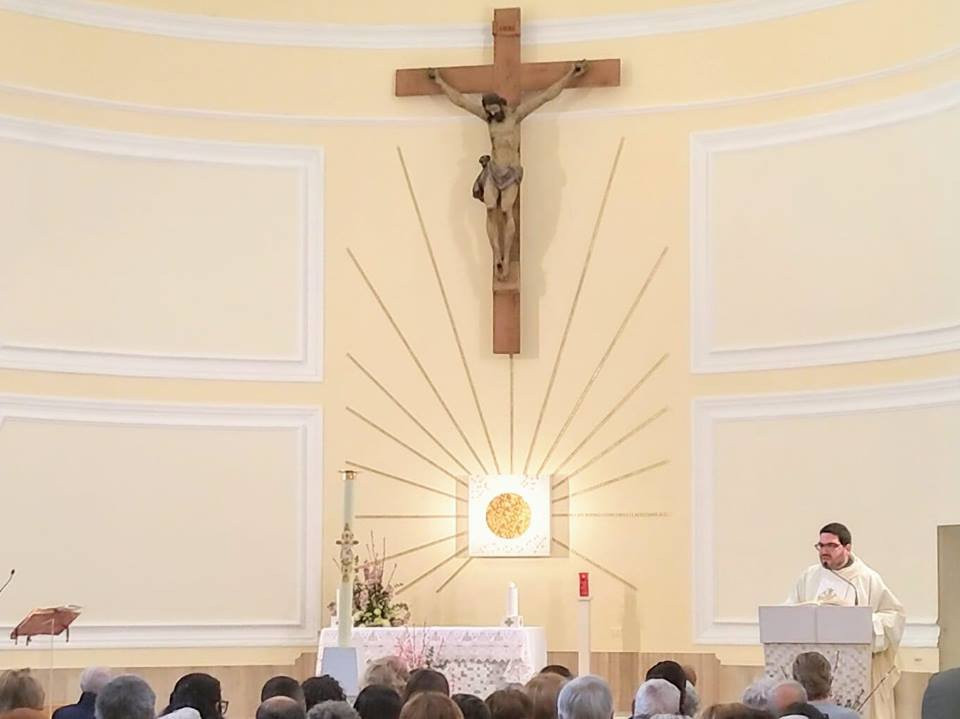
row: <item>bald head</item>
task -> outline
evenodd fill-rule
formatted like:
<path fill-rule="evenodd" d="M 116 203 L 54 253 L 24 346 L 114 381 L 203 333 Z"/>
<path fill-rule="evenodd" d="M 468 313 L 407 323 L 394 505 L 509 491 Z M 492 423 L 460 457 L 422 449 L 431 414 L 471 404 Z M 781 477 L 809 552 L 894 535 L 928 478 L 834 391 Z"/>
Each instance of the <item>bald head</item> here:
<path fill-rule="evenodd" d="M 770 692 L 770 704 L 778 713 L 783 711 L 789 706 L 793 704 L 807 702 L 807 695 L 803 685 L 795 681 L 781 681 L 774 685 Z"/>
<path fill-rule="evenodd" d="M 261 703 L 256 712 L 256 719 L 305 719 L 306 713 L 304 707 L 297 701 L 289 697 L 283 696 L 277 696 L 266 699 Z"/>

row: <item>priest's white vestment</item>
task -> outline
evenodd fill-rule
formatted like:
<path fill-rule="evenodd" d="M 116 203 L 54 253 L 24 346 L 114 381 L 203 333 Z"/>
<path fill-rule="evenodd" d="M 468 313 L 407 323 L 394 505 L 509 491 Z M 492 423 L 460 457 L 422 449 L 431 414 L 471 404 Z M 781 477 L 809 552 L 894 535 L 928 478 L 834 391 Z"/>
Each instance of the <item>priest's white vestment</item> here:
<path fill-rule="evenodd" d="M 800 576 L 787 601 L 791 604 L 814 602 L 829 604 L 870 606 L 873 611 L 874 644 L 872 687 L 880 685 L 870 701 L 872 719 L 895 719 L 894 687 L 900 675 L 897 659 L 897 652 L 905 624 L 904 608 L 896 597 L 886 586 L 878 573 L 851 554 L 852 561 L 847 567 L 833 572 L 818 564 L 811 566 Z"/>

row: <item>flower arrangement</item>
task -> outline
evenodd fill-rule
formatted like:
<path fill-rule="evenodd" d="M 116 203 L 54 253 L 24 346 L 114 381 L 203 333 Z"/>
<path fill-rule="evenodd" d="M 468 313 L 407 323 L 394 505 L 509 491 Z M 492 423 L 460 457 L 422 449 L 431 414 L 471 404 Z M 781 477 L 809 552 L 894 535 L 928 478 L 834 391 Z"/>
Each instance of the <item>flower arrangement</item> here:
<path fill-rule="evenodd" d="M 371 542 L 366 546 L 367 557 L 364 561 L 356 563 L 355 577 L 353 588 L 353 622 L 355 626 L 404 626 L 409 622 L 410 612 L 408 604 L 394 601 L 394 596 L 401 583 L 394 584 L 393 579 L 396 569 L 395 564 L 389 578 L 384 582 L 386 547 L 384 539 L 382 554 L 378 552 L 371 532 Z M 327 606 L 333 616 L 336 612 L 336 602 L 332 602 Z"/>
<path fill-rule="evenodd" d="M 422 627 L 419 632 L 416 627 L 407 627 L 397 644 L 396 653 L 405 664 L 412 669 L 424 668 L 438 670 L 443 669 L 447 662 L 441 656 L 444 644 L 442 636 L 438 643 L 432 643 L 426 627 Z"/>

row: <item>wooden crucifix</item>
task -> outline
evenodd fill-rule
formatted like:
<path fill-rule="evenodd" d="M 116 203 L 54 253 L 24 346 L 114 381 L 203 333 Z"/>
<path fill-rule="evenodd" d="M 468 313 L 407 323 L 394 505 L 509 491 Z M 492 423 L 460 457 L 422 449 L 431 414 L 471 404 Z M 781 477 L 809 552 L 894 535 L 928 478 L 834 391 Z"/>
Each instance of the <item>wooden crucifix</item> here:
<path fill-rule="evenodd" d="M 487 211 L 487 232 L 493 254 L 493 352 L 499 354 L 516 354 L 520 352 L 520 211 L 519 192 L 523 171 L 520 161 L 520 122 L 531 112 L 558 95 L 565 87 L 618 87 L 620 80 L 620 61 L 616 59 L 570 62 L 521 63 L 520 8 L 495 9 L 493 22 L 494 60 L 492 65 L 396 70 L 396 96 L 444 94 L 455 104 L 484 120 L 490 129 L 491 154 L 480 157 L 481 169 L 473 188 L 473 196 L 483 202 Z M 483 93 L 482 99 L 467 97 L 474 93 Z M 537 93 L 522 99 L 523 91 Z"/>

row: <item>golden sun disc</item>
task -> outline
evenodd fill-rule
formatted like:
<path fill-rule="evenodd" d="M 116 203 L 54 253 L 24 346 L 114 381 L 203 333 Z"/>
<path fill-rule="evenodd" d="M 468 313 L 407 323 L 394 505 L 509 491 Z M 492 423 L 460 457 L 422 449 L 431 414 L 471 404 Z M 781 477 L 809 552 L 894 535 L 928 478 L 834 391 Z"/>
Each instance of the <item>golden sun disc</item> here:
<path fill-rule="evenodd" d="M 512 539 L 522 536 L 530 526 L 532 514 L 530 506 L 524 498 L 515 493 L 505 493 L 495 496 L 489 503 L 486 510 L 486 523 L 490 530 L 497 536 L 504 539 Z"/>

